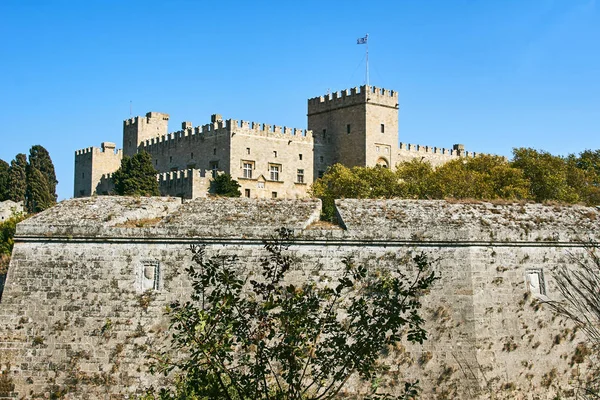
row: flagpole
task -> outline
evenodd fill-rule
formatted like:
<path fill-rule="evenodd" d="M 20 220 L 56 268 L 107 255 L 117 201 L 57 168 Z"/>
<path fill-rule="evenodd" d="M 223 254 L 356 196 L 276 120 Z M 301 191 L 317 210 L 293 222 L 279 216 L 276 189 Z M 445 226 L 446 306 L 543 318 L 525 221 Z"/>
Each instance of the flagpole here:
<path fill-rule="evenodd" d="M 365 37 L 366 39 L 366 85 L 369 86 L 369 70 L 368 53 L 369 55 L 368 48 L 368 32 Z"/>

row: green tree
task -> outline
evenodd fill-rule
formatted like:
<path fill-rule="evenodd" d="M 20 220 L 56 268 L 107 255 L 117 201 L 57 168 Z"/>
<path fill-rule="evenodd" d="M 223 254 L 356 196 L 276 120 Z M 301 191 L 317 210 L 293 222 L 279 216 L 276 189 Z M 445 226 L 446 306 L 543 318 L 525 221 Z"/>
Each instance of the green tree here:
<path fill-rule="evenodd" d="M 237 181 L 232 178 L 230 174 L 225 173 L 219 174 L 212 180 L 211 184 L 213 193 L 220 196 L 227 197 L 240 197 L 241 193 L 239 189 L 241 187 Z"/>
<path fill-rule="evenodd" d="M 204 246 L 192 246 L 193 264 L 187 270 L 193 289 L 190 301 L 173 303 L 168 312 L 171 320 L 172 348 L 160 354 L 153 368 L 154 372 L 172 372 L 176 378 L 176 386 L 145 398 L 178 399 L 334 399 L 352 375 L 371 382 L 372 393 L 366 398 L 391 398 L 377 392 L 377 377 L 382 368 L 378 363 L 381 351 L 406 337 L 411 342 L 421 343 L 427 338 L 419 312 L 422 296 L 438 278 L 429 270 L 430 264 L 425 254 L 417 254 L 408 265 L 393 265 L 385 269 L 371 270 L 349 258 L 343 260 L 344 269 L 340 277 L 332 283 L 317 278 L 295 284 L 289 276 L 295 262 L 287 250 L 292 239 L 290 230 L 281 228 L 278 237 L 265 243 L 266 254 L 261 260 L 261 271 L 254 275 L 241 274 L 236 257 L 222 256 L 208 257 Z M 404 395 L 396 398 L 413 398 L 417 393 L 416 384 L 406 383 Z"/>
<path fill-rule="evenodd" d="M 25 207 L 28 213 L 35 213 L 40 212 L 49 208 L 56 204 L 56 198 L 52 191 L 51 186 L 48 182 L 47 177 L 39 170 L 28 164 L 27 171 L 27 175 L 26 198 Z"/>
<path fill-rule="evenodd" d="M 398 177 L 389 169 L 378 166 L 376 167 L 355 167 L 349 168 L 341 164 L 333 164 L 326 172 L 323 177 L 314 182 L 311 191 L 313 196 L 320 198 L 322 201 L 322 218 L 331 221 L 335 218 L 335 211 L 334 200 L 342 198 L 389 198 L 399 196 L 401 188 Z"/>
<path fill-rule="evenodd" d="M 27 165 L 27 158 L 25 154 L 19 153 L 11 163 L 9 170 L 9 179 L 8 198 L 13 201 L 18 202 L 24 202 L 26 193 L 27 183 L 26 175 Z"/>
<path fill-rule="evenodd" d="M 8 200 L 9 177 L 9 164 L 3 160 L 0 159 L 0 201 Z"/>
<path fill-rule="evenodd" d="M 430 162 L 414 159 L 413 160 L 404 162 L 398 165 L 396 172 L 400 182 L 400 193 L 402 193 L 402 197 L 418 199 L 423 199 L 432 198 L 432 193 L 431 186 L 434 170 Z"/>
<path fill-rule="evenodd" d="M 3 281 L 3 276 L 5 276 L 8 270 L 9 263 L 14 244 L 14 237 L 16 229 L 16 224 L 20 222 L 26 218 L 24 214 L 17 214 L 0 223 L 0 281 Z M 0 287 L 0 299 L 2 294 L 2 287 Z"/>
<path fill-rule="evenodd" d="M 576 202 L 580 200 L 578 192 L 570 183 L 569 176 L 574 172 L 564 158 L 550 154 L 550 153 L 529 148 L 517 148 L 512 150 L 514 156 L 511 165 L 522 170 L 524 175 L 530 182 L 530 193 L 532 198 L 539 202 L 553 200 L 571 203 Z"/>
<path fill-rule="evenodd" d="M 48 192 L 48 196 L 43 197 L 53 197 L 53 203 L 56 203 L 57 198 L 56 189 L 58 182 L 56 178 L 55 169 L 48 151 L 42 145 L 35 145 L 31 147 L 29 155 L 29 168 L 39 170 L 45 180 Z"/>
<path fill-rule="evenodd" d="M 131 157 L 124 156 L 121 162 L 121 166 L 113 175 L 113 179 L 115 186 L 115 190 L 116 194 L 121 195 L 158 196 L 160 195 L 157 177 L 158 173 L 152 164 L 151 156 L 146 152 L 140 152 Z"/>

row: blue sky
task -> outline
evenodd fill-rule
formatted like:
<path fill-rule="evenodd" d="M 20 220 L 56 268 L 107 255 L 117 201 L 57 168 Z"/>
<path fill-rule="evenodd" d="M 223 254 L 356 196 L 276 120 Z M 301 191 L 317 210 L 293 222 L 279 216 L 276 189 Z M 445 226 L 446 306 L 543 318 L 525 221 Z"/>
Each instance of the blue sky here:
<path fill-rule="evenodd" d="M 74 153 L 77 149 L 99 145 L 103 141 L 115 141 L 121 148 L 122 120 L 129 118 L 131 101 L 134 116 L 153 110 L 171 114 L 170 131 L 178 130 L 182 121 L 192 121 L 195 126 L 207 123 L 214 112 L 230 118 L 306 128 L 306 98 L 365 84 L 365 46 L 356 45 L 356 39 L 369 33 L 370 84 L 399 91 L 400 106 L 400 141 L 442 147 L 463 142 L 467 150 L 511 156 L 512 147 L 531 147 L 562 155 L 600 148 L 600 4 L 595 0 L 508 0 L 316 1 L 276 2 L 111 0 L 57 1 L 3 0 L 0 4 L 0 75 L 1 159 L 10 162 L 18 152 L 28 153 L 30 146 L 39 143 L 49 150 L 57 170 L 59 199 L 72 197 Z"/>

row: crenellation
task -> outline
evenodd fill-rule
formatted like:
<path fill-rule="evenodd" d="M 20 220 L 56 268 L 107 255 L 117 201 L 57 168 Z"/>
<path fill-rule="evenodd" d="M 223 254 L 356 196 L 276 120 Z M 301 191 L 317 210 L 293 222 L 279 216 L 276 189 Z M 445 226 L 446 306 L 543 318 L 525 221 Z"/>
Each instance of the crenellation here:
<path fill-rule="evenodd" d="M 181 121 L 181 129 L 172 132 L 168 130 L 169 114 L 152 111 L 123 121 L 123 149 L 117 151 L 114 143 L 104 142 L 101 149 L 88 148 L 75 151 L 76 196 L 86 196 L 94 193 L 94 185 L 100 183 L 102 173 L 114 172 L 119 166 L 120 159 L 125 155 L 131 157 L 141 150 L 150 153 L 154 167 L 161 173 L 191 169 L 210 169 L 212 173 L 226 172 L 242 182 L 243 194 L 250 197 L 306 197 L 311 184 L 334 163 L 341 163 L 349 167 L 381 165 L 390 168 L 401 162 L 420 157 L 438 165 L 460 157 L 475 157 L 475 153 L 465 151 L 463 145 L 456 145 L 451 149 L 402 143 L 398 144 L 398 92 L 378 86 L 363 85 L 345 89 L 308 99 L 308 129 L 246 120 L 226 119 L 220 114 L 212 114 L 208 123 L 194 127 L 191 121 Z M 161 175 L 159 179 L 188 180 L 186 172 L 173 175 Z M 105 155 L 114 154 L 114 159 L 96 157 L 96 153 Z"/>

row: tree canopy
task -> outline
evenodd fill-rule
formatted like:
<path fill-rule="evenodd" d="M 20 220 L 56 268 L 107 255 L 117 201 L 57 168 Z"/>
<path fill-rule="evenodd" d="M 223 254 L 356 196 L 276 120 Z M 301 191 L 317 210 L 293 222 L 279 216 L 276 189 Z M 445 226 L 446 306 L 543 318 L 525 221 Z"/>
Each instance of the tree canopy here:
<path fill-rule="evenodd" d="M 0 201 L 8 200 L 9 177 L 9 169 L 10 167 L 8 163 L 0 159 Z"/>
<path fill-rule="evenodd" d="M 543 151 L 523 148 L 513 150 L 514 158 L 511 162 L 503 157 L 490 155 L 482 155 L 471 158 L 460 158 L 441 165 L 435 168 L 429 163 L 416 159 L 398 164 L 395 171 L 380 167 L 357 167 L 349 168 L 339 164 L 331 166 L 323 177 L 314 182 L 312 189 L 313 195 L 323 200 L 323 218 L 332 220 L 334 211 L 333 200 L 339 198 L 387 198 L 442 199 L 446 198 L 492 200 L 499 199 L 514 200 L 556 201 L 569 203 L 582 202 L 588 204 L 600 204 L 600 150 L 586 150 L 578 156 L 572 155 L 565 157 L 555 156 Z"/>
<path fill-rule="evenodd" d="M 240 197 L 241 193 L 239 189 L 241 187 L 237 181 L 232 178 L 230 174 L 224 173 L 216 176 L 211 183 L 213 191 L 216 195 L 227 197 Z"/>
<path fill-rule="evenodd" d="M 27 188 L 27 158 L 25 154 L 19 153 L 11 162 L 8 179 L 9 180 L 8 199 L 17 202 L 24 202 Z"/>
<path fill-rule="evenodd" d="M 377 378 L 388 362 L 379 358 L 384 349 L 404 339 L 421 344 L 427 337 L 419 313 L 422 297 L 438 278 L 432 271 L 426 255 L 419 253 L 410 258 L 399 257 L 380 269 L 369 268 L 350 257 L 344 259 L 340 276 L 332 281 L 316 278 L 293 281 L 294 257 L 286 252 L 292 241 L 291 231 L 281 228 L 277 237 L 265 242 L 266 253 L 253 273 L 241 273 L 236 257 L 222 255 L 208 256 L 204 245 L 191 246 L 193 265 L 187 269 L 193 291 L 190 301 L 170 304 L 169 311 L 172 346 L 154 357 L 153 372 L 173 372 L 176 384 L 157 393 L 151 389 L 146 399 L 230 399 L 243 400 L 266 399 L 335 399 L 351 376 L 357 376 L 366 381 L 370 392 L 365 398 L 413 398 L 417 393 L 416 383 L 406 383 L 404 393 L 397 397 L 389 397 L 378 392 Z"/>
<path fill-rule="evenodd" d="M 125 156 L 122 159 L 120 168 L 113 174 L 113 181 L 115 185 L 115 193 L 119 195 L 160 196 L 157 178 L 158 173 L 152 164 L 151 156 L 146 152 L 142 151 L 131 157 Z"/>

